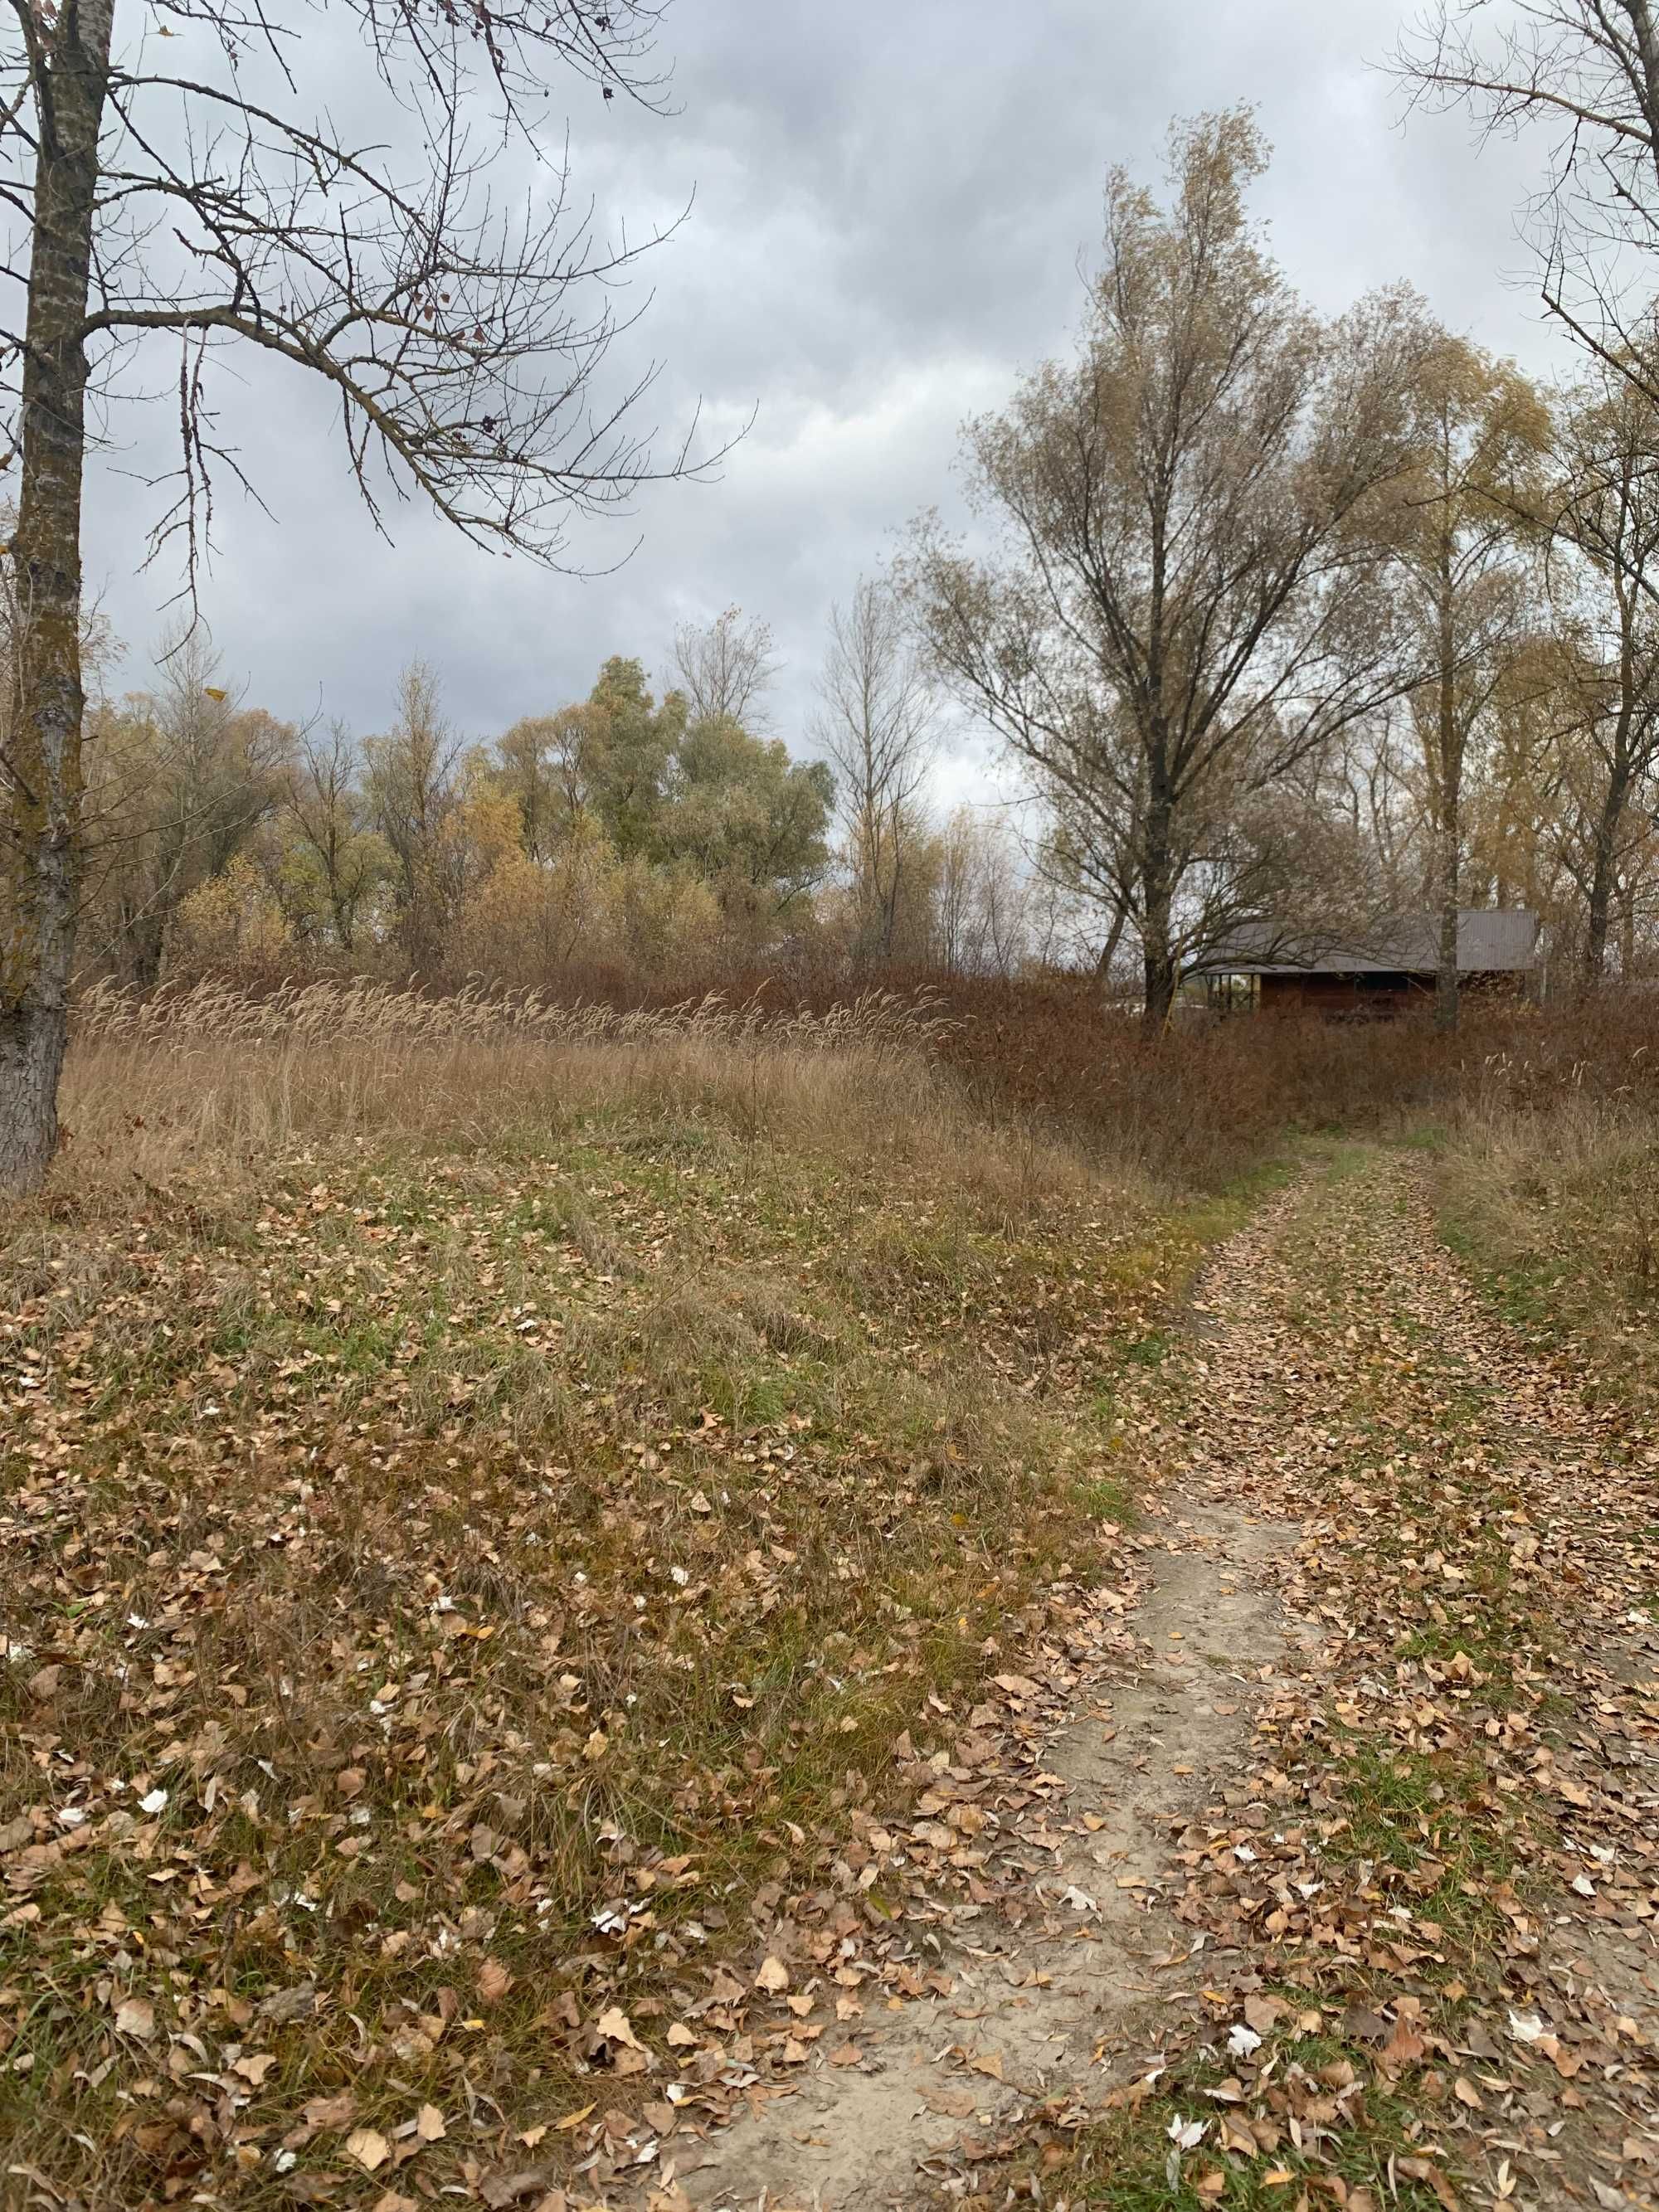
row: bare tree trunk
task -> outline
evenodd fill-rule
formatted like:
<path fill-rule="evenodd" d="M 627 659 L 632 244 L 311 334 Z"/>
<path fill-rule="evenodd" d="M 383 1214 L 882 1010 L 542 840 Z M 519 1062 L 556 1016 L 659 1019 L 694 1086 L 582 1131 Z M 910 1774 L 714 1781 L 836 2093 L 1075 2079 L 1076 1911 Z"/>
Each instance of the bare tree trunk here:
<path fill-rule="evenodd" d="M 1145 964 L 1145 1007 L 1142 1020 L 1143 1034 L 1153 1039 L 1161 1036 L 1169 1024 L 1175 1000 L 1176 980 L 1168 957 L 1158 957 L 1149 947 Z"/>
<path fill-rule="evenodd" d="M 1152 860 L 1145 875 L 1143 933 L 1145 1000 L 1142 1024 L 1144 1035 L 1151 1039 L 1160 1036 L 1170 1020 L 1178 981 L 1172 939 L 1174 891 L 1171 870 L 1167 859 L 1168 842 L 1155 824 L 1148 833 Z"/>
<path fill-rule="evenodd" d="M 905 873 L 902 825 L 896 814 L 890 823 L 886 842 L 889 850 L 889 869 L 885 883 L 877 881 L 877 893 L 880 904 L 880 958 L 887 965 L 894 960 Z"/>
<path fill-rule="evenodd" d="M 1457 722 L 1455 686 L 1456 659 L 1449 538 L 1443 537 L 1441 546 L 1441 596 L 1439 615 L 1439 672 L 1438 725 L 1440 819 L 1437 827 L 1437 866 L 1439 926 L 1435 1021 L 1439 1030 L 1455 1030 L 1459 1012 L 1458 933 L 1461 794 L 1463 744 Z"/>
<path fill-rule="evenodd" d="M 1115 904 L 1110 928 L 1097 959 L 1095 971 L 1103 998 L 1110 1000 L 1113 965 L 1126 925 L 1127 907 L 1121 896 Z"/>
<path fill-rule="evenodd" d="M 1448 821 L 1441 825 L 1437 860 L 1439 908 L 1439 933 L 1436 1000 L 1436 1026 L 1449 1032 L 1456 1029 L 1459 1016 L 1460 987 L 1458 963 L 1459 878 L 1457 836 L 1455 823 Z"/>
<path fill-rule="evenodd" d="M 53 29 L 39 17 L 33 36 L 47 46 L 52 97 L 42 104 L 22 380 L 21 481 L 14 551 L 19 610 L 18 691 L 5 769 L 5 831 L 0 872 L 0 1191 L 24 1193 L 41 1182 L 58 1145 L 57 1088 L 64 1051 L 80 857 L 82 713 L 80 538 L 87 365 L 84 338 L 100 137 L 112 34 L 112 0 L 70 0 Z"/>
<path fill-rule="evenodd" d="M 1613 903 L 1617 879 L 1615 860 L 1615 823 L 1604 813 L 1597 821 L 1587 909 L 1587 926 L 1583 963 L 1584 981 L 1592 988 L 1605 980 Z"/>

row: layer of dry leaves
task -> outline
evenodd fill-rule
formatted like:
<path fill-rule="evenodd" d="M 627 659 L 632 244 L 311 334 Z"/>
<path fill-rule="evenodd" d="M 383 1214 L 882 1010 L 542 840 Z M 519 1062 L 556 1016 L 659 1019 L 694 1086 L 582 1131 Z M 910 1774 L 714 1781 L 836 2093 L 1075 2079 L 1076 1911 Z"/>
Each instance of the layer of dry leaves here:
<path fill-rule="evenodd" d="M 263 1162 L 252 1188 L 149 1191 L 131 1211 L 68 1191 L 9 1225 L 0 1371 L 6 1431 L 0 1543 L 0 2139 L 18 2203 L 61 2207 L 321 2203 L 400 2212 L 439 2197 L 550 2211 L 635 2197 L 675 2209 L 700 2139 L 780 2095 L 810 2061 L 874 2065 L 893 2009 L 953 1992 L 953 1962 L 993 1917 L 1074 1941 L 1031 1889 L 1032 1847 L 1078 1820 L 1043 1752 L 1080 1695 L 1130 1661 L 1152 1538 L 1122 1528 L 1126 1469 L 1285 1522 L 1282 1595 L 1308 1645 L 1264 1678 L 1251 1760 L 1170 1835 L 1163 1995 L 1095 2074 L 945 2163 L 956 2201 L 1000 2203 L 1010 2187 L 1117 2205 L 1650 2204 L 1659 2169 L 1655 1573 L 1656 1440 L 1592 1376 L 1500 1323 L 1440 1246 L 1410 1162 L 1372 1152 L 1301 1183 L 1229 1243 L 1173 1356 L 1154 1334 L 1213 1218 L 1158 1222 L 1097 1188 L 1050 1189 L 1023 1211 L 959 1178 L 739 1143 L 708 1128 L 597 1123 L 583 1141 L 409 1156 L 343 1147 Z"/>
<path fill-rule="evenodd" d="M 1105 2056 L 1120 2076 L 1105 2121 L 1052 2130 L 1041 2168 L 1062 2198 L 1118 2204 L 1334 2204 L 1367 2212 L 1385 2198 L 1437 2203 L 1650 2205 L 1659 2175 L 1659 1655 L 1654 1485 L 1659 1444 L 1572 1356 L 1545 1357 L 1497 1318 L 1439 1244 L 1414 1169 L 1399 1156 L 1373 1155 L 1292 1191 L 1231 1243 L 1203 1285 L 1182 1492 L 1203 1487 L 1300 1527 L 1283 1564 L 1285 1602 L 1315 1635 L 1291 1673 L 1272 1671 L 1249 1767 L 1171 1838 L 1170 1903 L 1180 1941 L 1144 2045 Z"/>
<path fill-rule="evenodd" d="M 1081 1659 L 1067 1639 L 1118 1556 L 1117 1483 L 1136 1442 L 1107 1389 L 1213 1223 L 1156 1223 L 1105 1188 L 1047 1193 L 1021 1218 L 959 1174 L 937 1179 L 623 1120 L 586 1140 L 408 1158 L 347 1147 L 262 1163 L 252 1188 L 148 1190 L 129 1209 L 70 1189 L 10 1224 L 0 1350 L 0 2136 L 17 2202 L 51 2206 L 323 2203 L 393 2212 L 434 2197 L 555 2209 L 651 2173 L 672 2202 L 676 2147 L 781 2088 L 815 2046 L 851 2067 L 871 2014 L 948 1986 L 947 1938 L 987 1905 L 997 1826 L 1051 1790 L 1036 1751 Z"/>

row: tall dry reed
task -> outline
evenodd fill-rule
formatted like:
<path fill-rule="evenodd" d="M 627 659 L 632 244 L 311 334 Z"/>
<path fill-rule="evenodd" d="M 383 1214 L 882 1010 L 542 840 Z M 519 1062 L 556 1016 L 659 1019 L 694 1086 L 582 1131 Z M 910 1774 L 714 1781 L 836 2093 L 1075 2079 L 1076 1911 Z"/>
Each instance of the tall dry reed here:
<path fill-rule="evenodd" d="M 619 1008 L 600 1001 L 554 1000 L 536 990 L 497 990 L 479 981 L 445 996 L 359 978 L 284 985 L 258 994 L 213 978 L 147 993 L 100 981 L 76 1003 L 73 1033 L 82 1042 L 144 1042 L 172 1048 L 193 1038 L 245 1046 L 297 1042 L 381 1046 L 520 1042 L 560 1046 L 658 1045 L 686 1041 L 736 1048 L 908 1054 L 935 1048 L 954 1023 L 932 989 L 902 994 L 873 988 L 823 1008 L 779 1011 L 752 997 L 738 1003 L 714 991 L 663 1006 Z"/>
<path fill-rule="evenodd" d="M 533 1148 L 603 1121 L 608 1138 L 622 1127 L 652 1143 L 705 1126 L 740 1147 L 805 1147 L 840 1158 L 921 1164 L 940 1182 L 1020 1208 L 1098 1179 L 1098 1166 L 1033 1115 L 975 1099 L 941 1054 L 955 1024 L 931 994 L 870 991 L 830 1007 L 778 1010 L 710 995 L 661 1008 L 623 1009 L 477 989 L 441 998 L 368 982 L 315 982 L 259 996 L 209 981 L 149 996 L 100 988 L 77 1006 L 63 1098 L 68 1146 L 55 1178 L 59 1188 L 240 1178 L 277 1156 L 339 1142 Z"/>

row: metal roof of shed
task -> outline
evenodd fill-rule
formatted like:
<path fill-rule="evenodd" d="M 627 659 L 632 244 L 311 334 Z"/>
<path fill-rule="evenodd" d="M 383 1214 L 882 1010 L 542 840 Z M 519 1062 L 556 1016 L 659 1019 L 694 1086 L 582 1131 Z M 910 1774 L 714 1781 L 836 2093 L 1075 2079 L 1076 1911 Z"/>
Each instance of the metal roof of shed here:
<path fill-rule="evenodd" d="M 1364 944 L 1333 945 L 1325 939 L 1294 939 L 1268 922 L 1243 925 L 1230 941 L 1194 965 L 1194 973 L 1274 975 L 1433 973 L 1438 965 L 1439 916 L 1419 913 L 1384 923 Z M 1458 922 L 1458 969 L 1464 974 L 1524 972 L 1534 966 L 1539 925 L 1537 915 L 1526 909 L 1460 909 Z"/>

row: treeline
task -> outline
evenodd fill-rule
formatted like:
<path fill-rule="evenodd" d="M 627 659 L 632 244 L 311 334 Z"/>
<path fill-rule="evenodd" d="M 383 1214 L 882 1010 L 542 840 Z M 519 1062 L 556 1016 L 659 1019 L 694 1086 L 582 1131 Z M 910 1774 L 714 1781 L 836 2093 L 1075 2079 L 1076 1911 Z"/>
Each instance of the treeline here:
<path fill-rule="evenodd" d="M 476 973 L 521 987 L 617 969 L 657 984 L 780 958 L 872 967 L 899 963 L 1006 975 L 1059 956 L 1068 919 L 1033 877 L 1012 836 L 968 809 L 938 818 L 924 790 L 933 755 L 933 702 L 892 594 L 867 582 L 834 617 L 815 735 L 823 757 L 797 757 L 766 726 L 775 665 L 768 628 L 735 611 L 677 634 L 669 683 L 657 697 L 639 659 L 608 659 L 586 698 L 524 720 L 489 740 L 465 738 L 449 720 L 437 673 L 418 662 L 403 671 L 386 730 L 360 738 L 340 723 L 299 728 L 234 696 L 205 639 L 186 635 L 163 654 L 156 688 L 97 707 L 92 721 L 91 865 L 82 907 L 82 970 L 143 987 L 218 972 L 256 981 L 351 970 L 450 982 Z"/>
<path fill-rule="evenodd" d="M 1133 957 L 1155 1024 L 1186 972 L 1220 967 L 1246 927 L 1253 943 L 1383 939 L 1389 917 L 1428 909 L 1440 917 L 1443 1014 L 1455 1017 L 1458 905 L 1528 904 L 1543 917 L 1553 971 L 1592 982 L 1653 959 L 1659 891 L 1659 330 L 1651 313 L 1597 350 L 1579 378 L 1547 390 L 1439 323 L 1404 285 L 1327 319 L 1297 298 L 1247 207 L 1267 155 L 1248 110 L 1176 126 L 1162 198 L 1121 172 L 1109 180 L 1106 240 L 1079 349 L 1025 378 L 1008 405 L 968 425 L 963 469 L 977 522 L 970 542 L 924 521 L 902 569 L 911 606 L 940 677 L 963 706 L 999 733 L 1048 810 L 1049 859 Z"/>
<path fill-rule="evenodd" d="M 1458 908 L 1524 905 L 1540 915 L 1552 983 L 1636 975 L 1659 963 L 1659 416 L 1638 334 L 1549 390 L 1441 325 L 1405 287 L 1323 319 L 1297 300 L 1247 211 L 1266 149 L 1243 112 L 1203 118 L 1172 134 L 1167 195 L 1112 178 L 1105 248 L 1081 343 L 966 431 L 966 477 L 978 517 L 970 544 L 924 519 L 890 573 L 832 611 L 813 719 L 786 744 L 768 716 L 776 665 L 767 626 L 735 611 L 680 631 L 655 689 L 639 659 L 607 659 L 588 695 L 478 739 L 453 728 L 433 670 L 406 669 L 380 733 L 289 726 L 232 697 L 198 639 L 166 653 L 157 689 L 94 714 L 81 964 L 141 986 L 213 971 L 283 977 L 339 970 L 553 987 L 604 969 L 657 985 L 771 963 L 1010 975 L 1060 966 L 1092 967 L 1162 1021 L 1183 977 L 1223 968 L 1247 929 L 1255 954 L 1387 939 L 1401 915 L 1440 915 L 1443 1015 L 1455 1018 Z M 1025 805 L 942 816 L 930 797 L 945 702 L 1000 739 Z"/>

